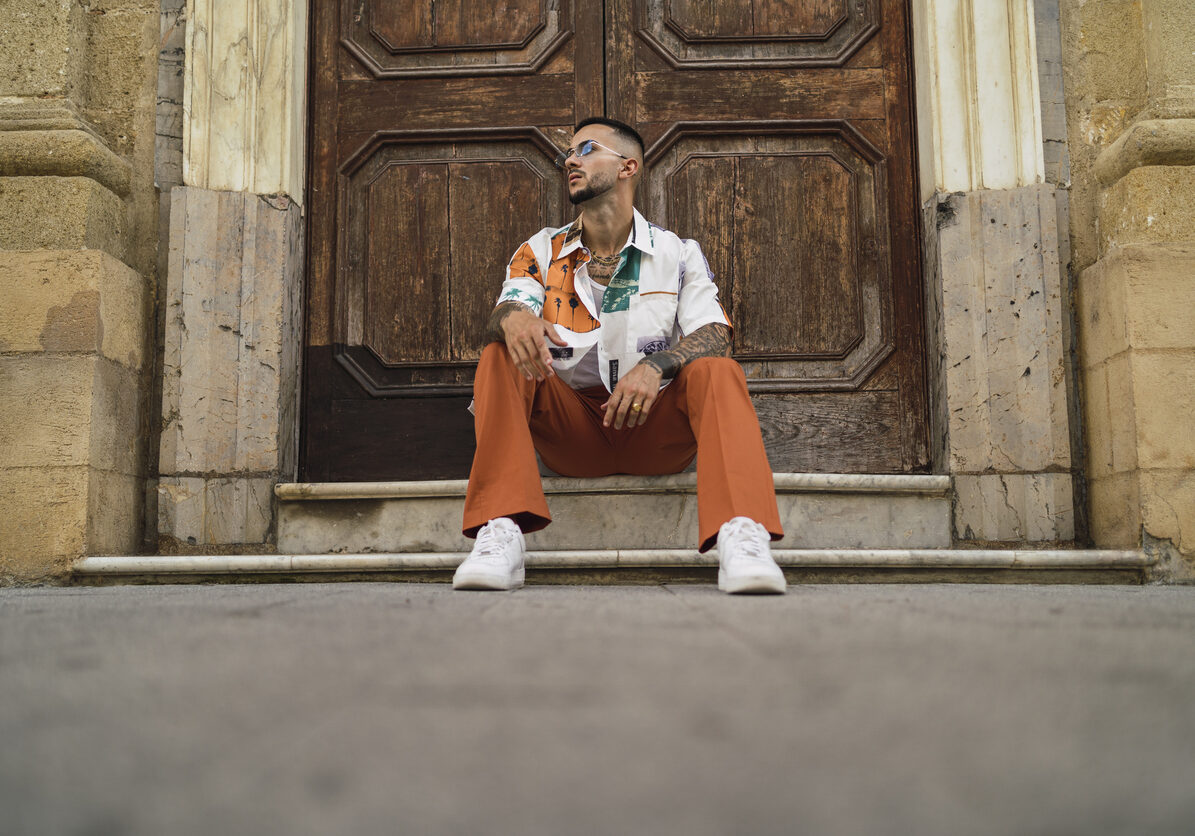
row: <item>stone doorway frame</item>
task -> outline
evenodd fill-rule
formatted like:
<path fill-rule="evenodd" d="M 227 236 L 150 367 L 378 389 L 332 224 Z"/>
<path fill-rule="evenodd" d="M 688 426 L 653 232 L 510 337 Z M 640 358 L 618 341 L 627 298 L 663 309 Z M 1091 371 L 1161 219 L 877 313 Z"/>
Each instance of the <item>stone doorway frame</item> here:
<path fill-rule="evenodd" d="M 1063 322 L 1069 304 L 1059 262 L 1060 236 L 1055 190 L 1045 183 L 1033 0 L 910 0 L 918 163 L 921 188 L 933 470 L 952 475 L 955 488 L 955 540 L 979 543 L 1068 542 L 1075 537 L 1068 335 Z M 250 0 L 234 11 L 211 0 L 193 0 L 186 25 L 182 181 L 171 193 L 158 519 L 159 541 L 171 548 L 206 550 L 271 543 L 274 521 L 273 484 L 296 478 L 304 265 L 302 207 L 305 202 L 308 14 L 306 0 Z M 200 304 L 218 291 L 231 303 L 216 311 Z M 228 293 L 229 282 L 240 280 L 240 293 Z M 199 257 L 215 248 L 221 259 Z"/>

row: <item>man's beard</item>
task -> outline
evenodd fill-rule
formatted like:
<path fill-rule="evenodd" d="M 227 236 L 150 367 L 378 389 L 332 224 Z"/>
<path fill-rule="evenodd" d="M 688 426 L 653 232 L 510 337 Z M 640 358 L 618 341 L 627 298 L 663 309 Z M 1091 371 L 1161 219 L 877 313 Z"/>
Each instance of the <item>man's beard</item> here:
<path fill-rule="evenodd" d="M 609 191 L 615 186 L 616 179 L 611 177 L 606 182 L 588 175 L 588 185 L 577 192 L 569 191 L 569 199 L 573 205 L 578 205 Z"/>

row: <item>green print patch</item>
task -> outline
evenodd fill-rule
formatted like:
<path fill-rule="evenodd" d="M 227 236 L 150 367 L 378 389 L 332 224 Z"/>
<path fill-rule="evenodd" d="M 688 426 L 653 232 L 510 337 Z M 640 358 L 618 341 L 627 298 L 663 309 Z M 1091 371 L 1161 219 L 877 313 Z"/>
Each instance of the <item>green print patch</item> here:
<path fill-rule="evenodd" d="M 511 288 L 504 292 L 499 299 L 499 303 L 512 301 L 523 304 L 530 308 L 538 314 L 542 307 L 542 302 L 532 294 L 517 288 Z"/>
<path fill-rule="evenodd" d="M 629 253 L 623 257 L 619 267 L 610 281 L 603 298 L 602 313 L 625 311 L 629 309 L 629 302 L 632 296 L 638 292 L 640 271 L 640 251 L 635 248 L 629 248 Z"/>

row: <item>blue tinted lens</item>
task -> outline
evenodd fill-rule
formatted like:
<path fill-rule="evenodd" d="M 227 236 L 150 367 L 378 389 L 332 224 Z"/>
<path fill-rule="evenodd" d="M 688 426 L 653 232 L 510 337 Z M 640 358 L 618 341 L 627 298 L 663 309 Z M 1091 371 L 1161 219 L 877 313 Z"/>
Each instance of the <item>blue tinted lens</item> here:
<path fill-rule="evenodd" d="M 575 154 L 579 158 L 587 155 L 594 150 L 595 141 L 591 140 L 586 140 L 575 148 L 571 148 L 557 155 L 555 162 L 558 166 L 563 168 L 569 158 Z"/>

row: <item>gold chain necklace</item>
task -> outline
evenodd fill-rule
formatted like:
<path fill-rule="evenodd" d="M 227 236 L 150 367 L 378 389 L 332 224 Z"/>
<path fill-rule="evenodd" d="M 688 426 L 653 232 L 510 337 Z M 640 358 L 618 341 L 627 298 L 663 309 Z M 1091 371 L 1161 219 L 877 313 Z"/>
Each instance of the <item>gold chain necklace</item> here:
<path fill-rule="evenodd" d="M 591 253 L 591 259 L 599 265 L 601 266 L 608 267 L 617 265 L 621 257 L 620 252 L 610 256 L 600 256 L 595 253 Z"/>

